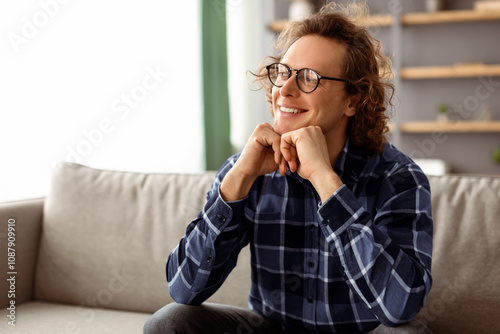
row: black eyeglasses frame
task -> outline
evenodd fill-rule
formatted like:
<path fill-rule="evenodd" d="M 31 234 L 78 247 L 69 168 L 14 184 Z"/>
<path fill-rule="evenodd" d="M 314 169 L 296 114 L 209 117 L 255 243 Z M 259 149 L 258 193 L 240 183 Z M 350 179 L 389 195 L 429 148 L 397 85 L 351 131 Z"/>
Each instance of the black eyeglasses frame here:
<path fill-rule="evenodd" d="M 275 65 L 281 65 L 285 67 L 288 71 L 288 76 L 287 81 L 292 75 L 292 71 L 296 71 L 295 76 L 297 86 L 302 92 L 307 93 L 311 93 L 315 91 L 319 85 L 321 79 L 336 81 L 338 81 L 348 83 L 348 81 L 344 79 L 322 76 L 318 73 L 312 69 L 308 68 L 295 69 L 291 68 L 285 64 L 281 63 L 273 63 L 271 64 L 266 66 L 269 81 L 275 86 L 279 88 L 283 87 L 283 85 L 279 85 L 275 84 L 271 78 L 270 73 L 270 68 Z M 316 86 L 310 91 L 306 91 L 302 89 L 299 83 L 298 73 L 303 70 L 309 70 L 316 74 L 318 78 L 318 80 Z"/>

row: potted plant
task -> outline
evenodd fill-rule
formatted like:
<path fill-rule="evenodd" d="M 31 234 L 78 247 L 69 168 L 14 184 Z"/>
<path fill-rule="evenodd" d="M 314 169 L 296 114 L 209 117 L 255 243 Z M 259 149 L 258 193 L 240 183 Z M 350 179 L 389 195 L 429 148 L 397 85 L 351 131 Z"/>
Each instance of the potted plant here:
<path fill-rule="evenodd" d="M 448 120 L 447 114 L 448 110 L 448 106 L 446 104 L 442 103 L 438 105 L 438 112 L 437 121 L 440 122 L 447 122 Z"/>
<path fill-rule="evenodd" d="M 497 164 L 500 164 L 500 147 L 498 148 L 497 148 L 493 151 L 492 156 L 492 161 Z"/>

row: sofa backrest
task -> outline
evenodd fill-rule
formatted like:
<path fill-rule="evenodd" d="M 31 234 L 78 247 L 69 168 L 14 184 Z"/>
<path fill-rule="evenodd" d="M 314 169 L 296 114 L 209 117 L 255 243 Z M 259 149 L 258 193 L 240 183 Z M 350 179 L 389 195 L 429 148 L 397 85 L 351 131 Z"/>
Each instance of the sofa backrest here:
<path fill-rule="evenodd" d="M 41 241 L 36 270 L 35 299 L 80 305 L 146 312 L 153 312 L 173 300 L 169 296 L 165 275 L 165 265 L 168 255 L 184 234 L 186 226 L 194 219 L 205 203 L 205 196 L 215 174 L 210 172 L 195 175 L 181 174 L 146 174 L 99 170 L 72 163 L 61 163 L 54 174 L 50 191 L 45 202 Z M 250 276 L 249 264 L 236 268 L 224 286 L 212 297 L 211 301 L 247 307 Z M 249 256 L 246 251 L 239 255 L 241 259 Z"/>
<path fill-rule="evenodd" d="M 50 192 L 45 201 L 41 243 L 36 271 L 35 299 L 81 305 L 147 312 L 153 312 L 173 300 L 169 296 L 165 276 L 165 262 L 168 255 L 184 234 L 186 226 L 195 217 L 205 203 L 205 195 L 215 174 L 210 172 L 193 175 L 181 174 L 146 174 L 98 170 L 72 163 L 62 163 L 54 175 Z M 433 286 L 424 307 L 417 317 L 437 333 L 481 333 L 500 332 L 499 310 L 500 306 L 500 178 L 446 175 L 430 177 L 434 221 Z M 210 301 L 246 307 L 250 281 L 250 262 L 247 246 L 240 255 L 237 267 Z"/>
<path fill-rule="evenodd" d="M 433 279 L 433 286 L 423 309 L 417 317 L 436 333 L 500 333 L 500 178 L 450 175 L 445 176 L 430 176 L 434 224 L 433 255 L 432 273 Z"/>

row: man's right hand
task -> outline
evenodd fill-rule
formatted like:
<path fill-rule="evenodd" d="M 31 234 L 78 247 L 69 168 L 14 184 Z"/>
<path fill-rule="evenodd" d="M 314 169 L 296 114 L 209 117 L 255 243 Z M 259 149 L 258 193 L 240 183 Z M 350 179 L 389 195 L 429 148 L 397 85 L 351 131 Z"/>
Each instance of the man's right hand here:
<path fill-rule="evenodd" d="M 260 176 L 274 171 L 278 169 L 286 171 L 287 166 L 286 162 L 283 158 L 280 150 L 281 136 L 275 132 L 270 124 L 266 123 L 262 123 L 257 126 L 247 142 L 239 158 L 233 167 L 224 178 L 221 184 L 220 189 L 221 195 L 225 201 L 234 201 L 246 197 L 256 179 Z"/>

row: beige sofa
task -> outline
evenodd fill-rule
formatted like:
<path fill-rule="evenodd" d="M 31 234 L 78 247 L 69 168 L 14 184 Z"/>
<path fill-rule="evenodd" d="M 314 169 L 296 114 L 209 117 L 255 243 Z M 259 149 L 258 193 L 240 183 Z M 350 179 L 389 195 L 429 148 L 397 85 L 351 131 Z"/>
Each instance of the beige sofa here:
<path fill-rule="evenodd" d="M 183 234 L 186 226 L 202 207 L 214 173 L 208 172 L 196 175 L 178 174 L 146 174 L 99 170 L 71 163 L 61 163 L 54 173 L 50 192 L 46 198 L 0 204 L 0 238 L 2 259 L 0 265 L 2 276 L 0 283 L 0 333 L 139 333 L 151 313 L 171 301 L 165 279 L 165 260 Z M 433 268 L 434 284 L 426 305 L 418 317 L 436 333 L 500 333 L 500 178 L 464 176 L 430 177 L 435 220 L 434 257 Z M 247 307 L 247 294 L 250 286 L 248 246 L 240 255 L 238 265 L 223 286 L 209 301 Z M 11 242 L 15 237 L 15 258 L 6 256 L 9 236 Z"/>

